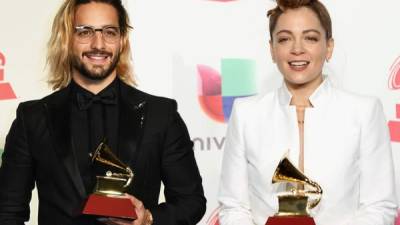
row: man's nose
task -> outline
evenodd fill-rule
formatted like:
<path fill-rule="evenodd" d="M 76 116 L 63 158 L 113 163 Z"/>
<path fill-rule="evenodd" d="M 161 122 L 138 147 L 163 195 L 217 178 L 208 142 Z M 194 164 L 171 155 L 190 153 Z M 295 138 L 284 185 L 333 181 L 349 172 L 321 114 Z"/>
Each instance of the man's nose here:
<path fill-rule="evenodd" d="M 103 37 L 102 32 L 98 31 L 96 31 L 92 39 L 91 43 L 91 47 L 97 49 L 104 49 L 105 47 L 105 41 Z"/>

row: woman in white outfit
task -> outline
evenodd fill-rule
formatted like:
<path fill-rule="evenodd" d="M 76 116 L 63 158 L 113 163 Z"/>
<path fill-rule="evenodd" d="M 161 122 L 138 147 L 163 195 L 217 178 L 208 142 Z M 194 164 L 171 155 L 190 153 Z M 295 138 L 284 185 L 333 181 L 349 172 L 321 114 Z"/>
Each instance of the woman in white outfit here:
<path fill-rule="evenodd" d="M 331 58 L 334 46 L 330 16 L 323 4 L 317 0 L 277 0 L 278 6 L 267 13 L 270 19 L 270 46 L 272 58 L 283 76 L 283 86 L 274 92 L 259 96 L 239 99 L 235 102 L 227 133 L 222 168 L 221 184 L 218 199 L 221 206 L 219 217 L 221 225 L 264 225 L 268 217 L 274 215 L 278 210 L 278 202 L 276 194 L 284 190 L 284 185 L 271 184 L 273 174 L 282 156 L 290 149 L 289 158 L 305 175 L 319 184 L 324 192 L 320 204 L 310 212 L 317 225 L 393 225 L 397 209 L 394 184 L 393 162 L 388 131 L 381 103 L 375 98 L 362 96 L 338 89 L 332 86 L 328 78 L 322 75 L 323 64 Z"/>

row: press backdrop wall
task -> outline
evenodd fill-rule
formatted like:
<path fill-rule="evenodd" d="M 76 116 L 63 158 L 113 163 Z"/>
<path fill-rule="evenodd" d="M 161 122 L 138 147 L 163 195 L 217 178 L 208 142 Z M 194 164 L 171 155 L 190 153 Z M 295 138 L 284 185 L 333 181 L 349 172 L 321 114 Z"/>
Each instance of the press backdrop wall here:
<path fill-rule="evenodd" d="M 218 205 L 216 200 L 224 142 L 224 137 L 232 102 L 235 98 L 273 90 L 281 84 L 281 78 L 269 55 L 268 42 L 269 38 L 266 11 L 274 6 L 274 2 L 269 0 L 126 0 L 124 2 L 129 11 L 134 28 L 132 35 L 133 60 L 139 84 L 138 88 L 153 94 L 175 98 L 178 102 L 179 110 L 187 125 L 194 144 L 195 155 L 203 178 L 208 210 L 200 224 L 217 224 L 216 215 Z M 379 1 L 365 0 L 323 0 L 330 12 L 333 20 L 335 47 L 334 57 L 324 70 L 336 85 L 355 92 L 379 97 L 384 105 L 392 140 L 393 155 L 395 162 L 397 190 L 400 190 L 400 28 L 400 0 L 383 0 Z M 16 0 L 0 2 L 0 150 L 4 147 L 5 137 L 15 116 L 15 111 L 19 102 L 39 98 L 51 92 L 46 83 L 46 72 L 45 61 L 46 43 L 50 33 L 51 22 L 62 0 Z M 37 198 L 35 193 L 32 203 L 32 220 L 27 224 L 36 225 L 37 207 Z"/>

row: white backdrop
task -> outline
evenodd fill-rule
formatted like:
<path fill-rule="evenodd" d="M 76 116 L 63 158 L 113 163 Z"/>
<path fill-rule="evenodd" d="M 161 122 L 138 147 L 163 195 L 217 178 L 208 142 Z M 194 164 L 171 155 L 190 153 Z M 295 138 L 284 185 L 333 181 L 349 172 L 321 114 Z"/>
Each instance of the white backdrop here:
<path fill-rule="evenodd" d="M 229 113 L 229 98 L 272 90 L 280 84 L 281 78 L 269 56 L 268 41 L 269 37 L 266 11 L 274 6 L 274 2 L 269 0 L 237 0 L 229 1 L 187 0 L 125 0 L 134 28 L 132 39 L 135 69 L 139 82 L 139 88 L 150 93 L 174 98 L 178 101 L 179 110 L 187 125 L 195 145 L 195 153 L 201 172 L 209 209 L 200 224 L 216 224 L 214 212 L 218 206 L 216 199 L 226 123 L 216 120 L 226 120 Z M 335 52 L 333 58 L 325 70 L 337 85 L 352 91 L 379 97 L 385 106 L 385 112 L 391 128 L 393 153 L 395 158 L 396 173 L 400 175 L 400 106 L 396 115 L 396 105 L 400 103 L 399 94 L 400 78 L 400 35 L 398 10 L 400 9 L 400 0 L 383 0 L 378 2 L 370 0 L 323 0 L 331 14 L 333 21 L 335 44 Z M 38 1 L 16 0 L 0 2 L 0 90 L 0 150 L 4 145 L 5 136 L 15 115 L 15 110 L 19 102 L 38 98 L 50 92 L 45 82 L 46 78 L 45 58 L 46 44 L 50 31 L 51 21 L 62 0 L 44 0 Z M 32 218 L 29 224 L 36 225 L 37 201 L 34 196 L 32 207 Z M 226 105 L 225 116 L 222 112 L 221 98 Z M 17 97 L 8 96 L 11 88 Z M 400 176 L 397 176 L 397 183 L 400 191 Z"/>

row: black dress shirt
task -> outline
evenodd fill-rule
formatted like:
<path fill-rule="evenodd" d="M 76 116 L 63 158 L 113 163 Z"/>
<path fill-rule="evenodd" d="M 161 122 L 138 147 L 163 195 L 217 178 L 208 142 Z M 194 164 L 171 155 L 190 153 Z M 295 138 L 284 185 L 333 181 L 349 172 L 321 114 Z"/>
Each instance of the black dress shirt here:
<path fill-rule="evenodd" d="M 92 193 L 95 185 L 96 172 L 92 166 L 90 153 L 94 152 L 98 145 L 104 140 L 118 156 L 118 123 L 119 109 L 118 105 L 119 93 L 119 80 L 117 77 L 112 83 L 96 95 L 83 88 L 76 83 L 72 81 L 71 122 L 72 139 L 75 155 L 78 163 L 78 167 L 85 187 L 88 194 Z"/>

